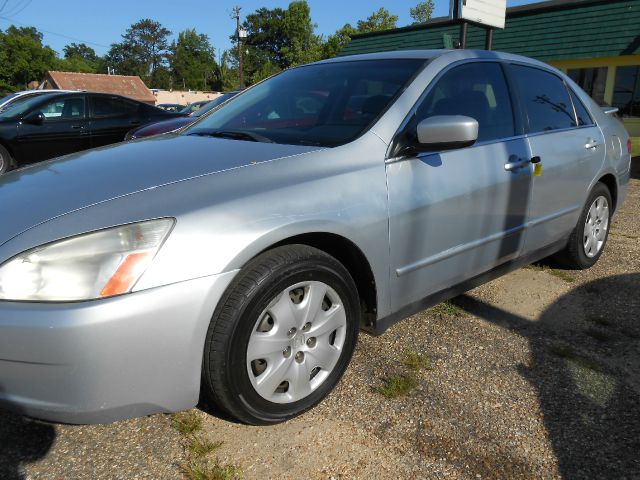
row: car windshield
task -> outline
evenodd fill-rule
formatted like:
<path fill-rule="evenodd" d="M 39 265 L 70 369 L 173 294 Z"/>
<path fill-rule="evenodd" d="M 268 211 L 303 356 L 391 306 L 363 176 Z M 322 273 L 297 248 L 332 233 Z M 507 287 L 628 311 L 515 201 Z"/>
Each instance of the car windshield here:
<path fill-rule="evenodd" d="M 204 106 L 197 110 L 190 115 L 193 117 L 199 117 L 206 113 L 210 111 L 217 106 L 236 95 L 236 93 L 228 93 L 220 96 L 211 101 Z"/>
<path fill-rule="evenodd" d="M 385 59 L 314 64 L 288 70 L 255 86 L 184 131 L 182 135 L 209 135 L 242 140 L 263 141 L 285 144 L 312 145 L 331 147 L 348 143 L 362 134 L 404 89 L 426 60 L 422 59 Z"/>

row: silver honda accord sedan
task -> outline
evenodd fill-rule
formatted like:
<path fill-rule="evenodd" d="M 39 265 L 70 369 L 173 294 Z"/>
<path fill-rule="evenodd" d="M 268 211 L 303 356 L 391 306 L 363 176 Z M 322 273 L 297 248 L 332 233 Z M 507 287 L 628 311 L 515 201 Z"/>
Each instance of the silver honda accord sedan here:
<path fill-rule="evenodd" d="M 627 133 L 611 111 L 603 111 L 565 75 L 542 62 L 492 51 L 397 51 L 339 58 L 291 69 L 252 87 L 182 132 L 80 153 L 12 172 L 0 178 L 0 403 L 26 415 L 58 422 L 93 423 L 192 408 L 203 397 L 240 421 L 255 425 L 282 422 L 316 405 L 334 388 L 350 361 L 360 329 L 378 335 L 396 321 L 518 267 L 553 254 L 570 268 L 588 268 L 597 261 L 605 246 L 611 218 L 625 197 L 631 162 Z"/>

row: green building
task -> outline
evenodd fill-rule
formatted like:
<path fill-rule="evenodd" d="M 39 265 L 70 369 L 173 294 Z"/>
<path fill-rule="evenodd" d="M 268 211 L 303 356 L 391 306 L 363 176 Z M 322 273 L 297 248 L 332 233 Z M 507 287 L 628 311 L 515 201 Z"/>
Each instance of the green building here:
<path fill-rule="evenodd" d="M 567 73 L 573 79 L 599 103 L 618 107 L 623 121 L 632 138 L 634 155 L 640 155 L 640 0 L 551 0 L 507 9 L 505 30 L 494 30 L 493 49 L 527 56 L 546 62 Z M 341 56 L 390 50 L 451 48 L 459 40 L 460 26 L 447 17 L 434 19 L 424 24 L 354 36 L 352 40 L 341 52 Z M 469 24 L 467 38 L 467 49 L 483 49 L 485 44 L 485 28 Z"/>

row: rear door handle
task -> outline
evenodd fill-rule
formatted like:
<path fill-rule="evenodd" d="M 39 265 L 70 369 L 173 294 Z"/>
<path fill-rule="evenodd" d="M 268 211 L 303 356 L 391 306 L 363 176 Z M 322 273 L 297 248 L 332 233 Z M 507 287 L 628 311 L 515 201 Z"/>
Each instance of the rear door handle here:
<path fill-rule="evenodd" d="M 85 128 L 84 127 L 84 125 L 73 125 L 72 124 L 71 129 L 77 130 Z"/>
<path fill-rule="evenodd" d="M 507 171 L 516 171 L 524 167 L 530 163 L 532 161 L 529 159 L 518 159 L 504 164 L 504 169 Z"/>
<path fill-rule="evenodd" d="M 596 140 L 591 140 L 590 142 L 585 144 L 585 149 L 594 149 L 600 146 L 600 143 Z"/>

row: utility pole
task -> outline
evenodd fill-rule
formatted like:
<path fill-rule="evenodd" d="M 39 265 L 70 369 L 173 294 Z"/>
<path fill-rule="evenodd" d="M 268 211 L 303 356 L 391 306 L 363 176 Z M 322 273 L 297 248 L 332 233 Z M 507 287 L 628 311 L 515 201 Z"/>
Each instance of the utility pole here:
<path fill-rule="evenodd" d="M 235 6 L 232 11 L 231 17 L 236 19 L 236 36 L 238 53 L 239 67 L 239 87 L 240 89 L 244 88 L 243 56 L 242 47 L 242 41 L 246 36 L 246 32 L 241 28 L 240 23 L 240 16 L 241 6 Z"/>

